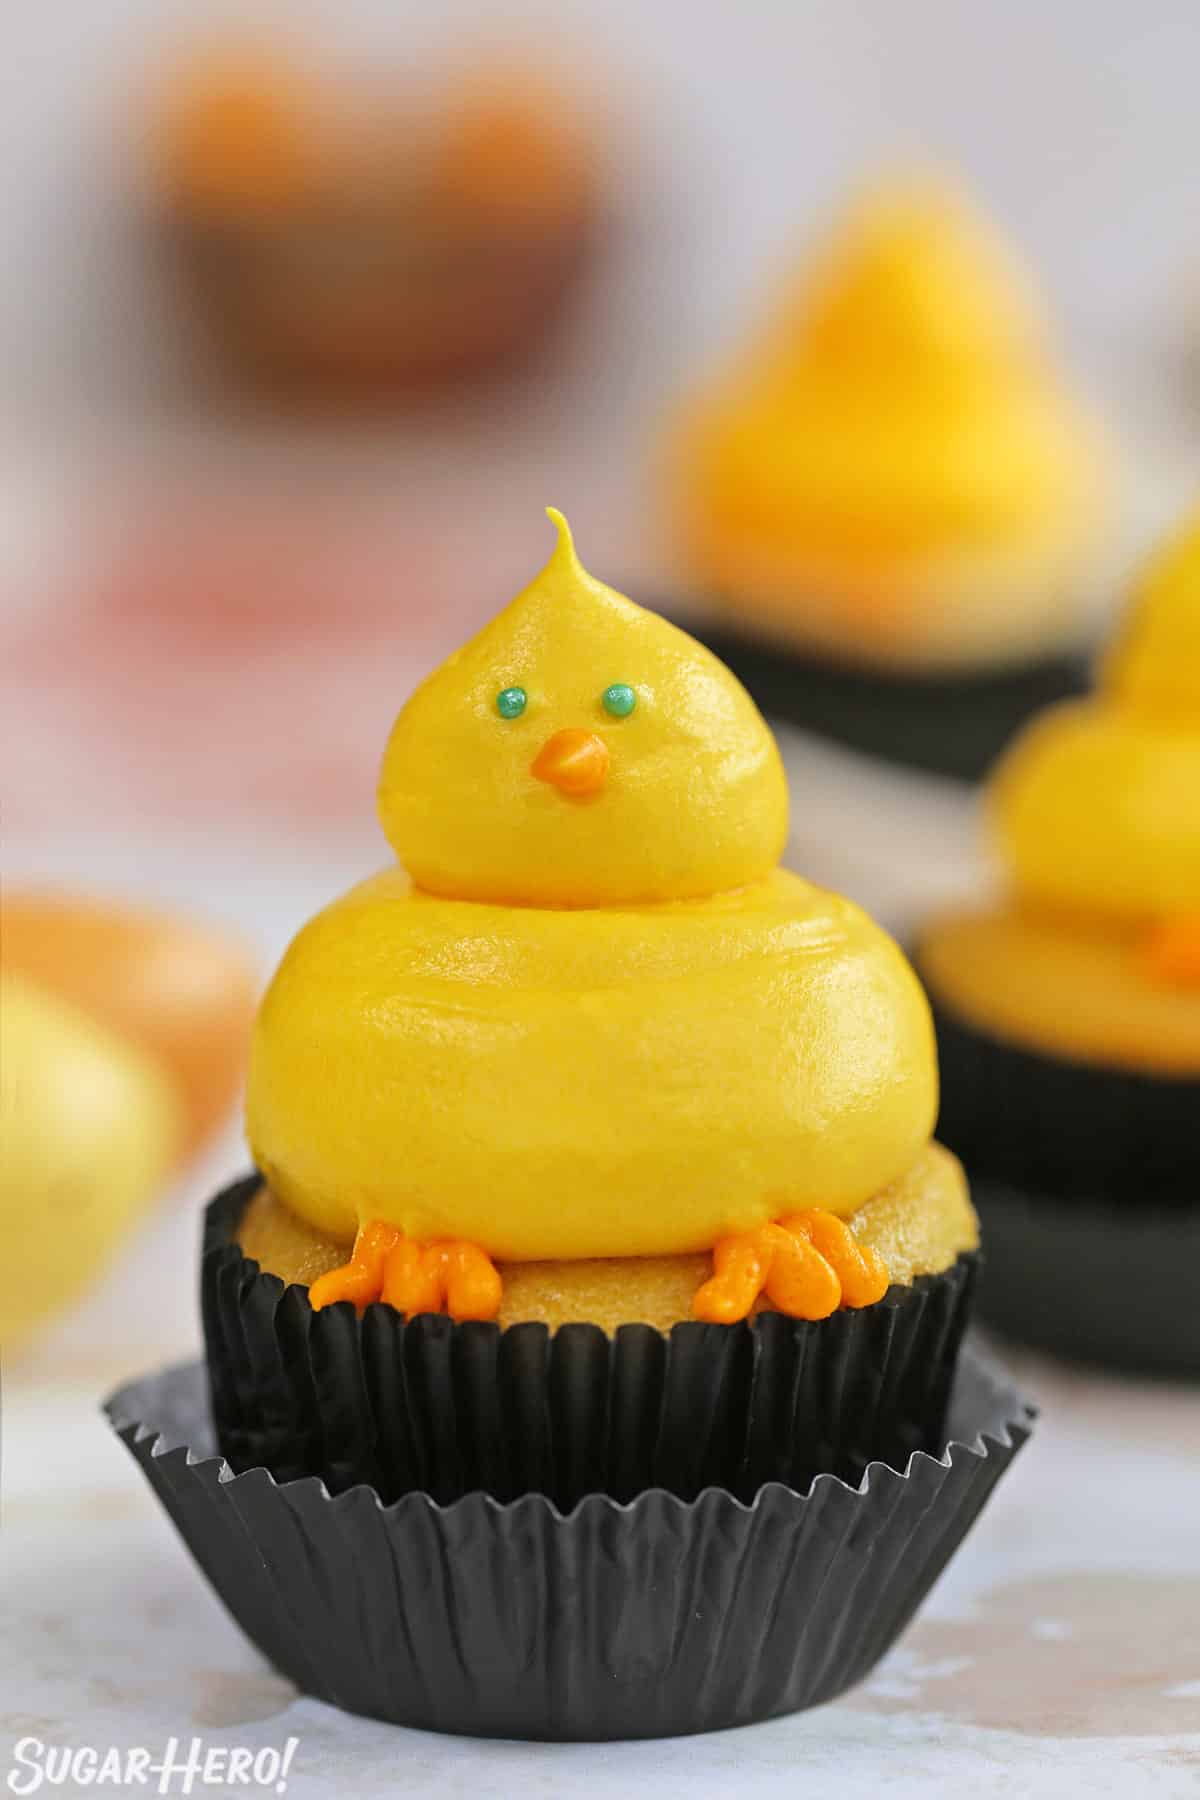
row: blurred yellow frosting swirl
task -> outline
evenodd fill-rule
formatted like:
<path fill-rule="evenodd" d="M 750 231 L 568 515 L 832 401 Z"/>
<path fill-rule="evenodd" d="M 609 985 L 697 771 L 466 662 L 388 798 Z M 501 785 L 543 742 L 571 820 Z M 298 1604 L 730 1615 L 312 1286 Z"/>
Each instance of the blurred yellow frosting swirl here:
<path fill-rule="evenodd" d="M 1107 660 L 1097 696 L 1050 710 L 1023 735 L 1002 763 L 994 782 L 993 807 L 1002 849 L 1020 894 L 1029 900 L 1132 924 L 1169 920 L 1179 915 L 1200 915 L 1200 511 L 1151 565 L 1134 598 L 1129 619 Z"/>
<path fill-rule="evenodd" d="M 1081 566 L 1094 546 L 1103 511 L 1104 458 L 1096 430 L 1064 394 L 1049 364 L 1037 302 L 1028 279 L 951 188 L 931 178 L 885 184 L 852 209 L 815 265 L 794 283 L 766 332 L 724 380 L 687 410 L 673 442 L 672 473 L 685 554 L 695 581 L 770 630 L 862 662 L 933 667 L 1016 660 L 1063 641 L 1077 628 Z"/>
<path fill-rule="evenodd" d="M 1029 726 L 1002 760 L 991 785 L 990 808 L 1000 851 L 1015 892 L 1008 903 L 935 921 L 920 945 L 920 965 L 934 992 L 978 1024 L 1053 1053 L 1175 1077 L 1200 1074 L 1200 511 L 1147 569 L 1092 699 L 1052 708 Z"/>

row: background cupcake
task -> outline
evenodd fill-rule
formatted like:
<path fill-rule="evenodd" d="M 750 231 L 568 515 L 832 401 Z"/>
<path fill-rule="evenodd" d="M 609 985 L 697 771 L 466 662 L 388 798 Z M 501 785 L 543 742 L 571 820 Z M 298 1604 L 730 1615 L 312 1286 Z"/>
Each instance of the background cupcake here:
<path fill-rule="evenodd" d="M 1195 517 L 1145 574 L 1093 699 L 1056 708 L 1031 726 L 997 770 L 990 799 L 999 845 L 1012 877 L 1013 897 L 999 906 L 934 920 L 920 937 L 917 961 L 935 1004 L 943 1068 L 942 1133 L 967 1161 L 992 1226 L 988 1301 L 996 1319 L 1033 1340 L 1102 1357 L 1200 1374 L 1195 1267 L 1200 1241 L 1200 518 Z"/>
<path fill-rule="evenodd" d="M 768 709 L 871 751 L 954 773 L 977 775 L 1024 713 L 1075 686 L 1088 572 L 1104 523 L 1104 459 L 1098 432 L 1063 389 L 1049 360 L 1040 312 L 1029 280 L 952 188 L 929 179 L 883 186 L 860 201 L 779 305 L 766 331 L 726 377 L 688 409 L 674 437 L 673 490 L 688 586 L 722 604 L 711 638 Z"/>
<path fill-rule="evenodd" d="M 394 76 L 388 93 L 362 77 L 337 79 L 290 46 L 251 40 L 194 52 L 176 71 L 158 108 L 149 167 L 150 215 L 189 308 L 233 376 L 261 396 L 295 403 L 335 402 L 377 410 L 383 400 L 463 382 L 534 351 L 561 316 L 592 256 L 599 230 L 603 181 L 596 128 L 580 95 L 566 96 L 558 70 L 497 58 L 454 71 L 434 104 Z"/>

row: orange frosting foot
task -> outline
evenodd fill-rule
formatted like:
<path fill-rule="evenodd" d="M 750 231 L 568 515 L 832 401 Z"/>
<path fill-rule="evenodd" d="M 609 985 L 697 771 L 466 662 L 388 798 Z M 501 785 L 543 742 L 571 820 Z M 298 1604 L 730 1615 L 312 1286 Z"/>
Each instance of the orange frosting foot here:
<path fill-rule="evenodd" d="M 781 1221 L 719 1240 L 713 1251 L 714 1276 L 697 1291 L 692 1304 L 695 1317 L 706 1322 L 731 1324 L 747 1317 L 763 1291 L 776 1309 L 792 1317 L 817 1320 L 829 1316 L 841 1305 L 854 1308 L 870 1305 L 882 1298 L 890 1282 L 887 1268 L 876 1252 L 860 1243 L 841 1218 L 816 1209 L 796 1213 Z"/>
<path fill-rule="evenodd" d="M 1156 927 L 1145 940 L 1144 951 L 1145 966 L 1152 980 L 1161 985 L 1179 987 L 1200 987 L 1200 913 L 1168 920 Z"/>
<path fill-rule="evenodd" d="M 499 1310 L 502 1289 L 500 1276 L 485 1251 L 468 1241 L 446 1240 L 424 1246 L 404 1238 L 386 1259 L 382 1299 L 411 1317 L 420 1312 L 445 1310 L 454 1320 L 492 1320 Z"/>
<path fill-rule="evenodd" d="M 319 1278 L 309 1289 L 309 1301 L 314 1310 L 347 1298 L 360 1310 L 373 1301 L 382 1300 L 408 1315 L 445 1310 L 454 1320 L 493 1320 L 499 1309 L 502 1289 L 500 1277 L 487 1254 L 474 1243 L 451 1240 L 424 1245 L 404 1237 L 399 1230 L 378 1220 L 360 1227 L 349 1263 Z"/>
<path fill-rule="evenodd" d="M 378 1220 L 359 1226 L 350 1262 L 329 1272 L 310 1285 L 309 1302 L 314 1311 L 343 1300 L 350 1300 L 359 1311 L 381 1297 L 386 1259 L 390 1251 L 401 1241 L 401 1232 Z"/>

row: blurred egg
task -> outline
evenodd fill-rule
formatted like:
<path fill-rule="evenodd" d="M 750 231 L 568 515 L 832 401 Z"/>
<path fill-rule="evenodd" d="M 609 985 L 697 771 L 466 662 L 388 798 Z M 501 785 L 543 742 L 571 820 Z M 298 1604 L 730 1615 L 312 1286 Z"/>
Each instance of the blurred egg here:
<path fill-rule="evenodd" d="M 257 980 L 245 949 L 224 933 L 165 913 L 116 905 L 95 898 L 55 893 L 6 894 L 0 913 L 0 950 L 5 971 L 25 975 L 157 1061 L 177 1088 L 182 1108 L 181 1155 L 193 1151 L 229 1111 L 240 1085 L 256 1000 Z"/>
<path fill-rule="evenodd" d="M 0 976 L 0 1345 L 7 1347 L 87 1287 L 126 1230 L 162 1188 L 177 1154 L 184 1123 L 182 1104 L 166 1067 L 84 1012 L 23 976 L 7 972 Z"/>

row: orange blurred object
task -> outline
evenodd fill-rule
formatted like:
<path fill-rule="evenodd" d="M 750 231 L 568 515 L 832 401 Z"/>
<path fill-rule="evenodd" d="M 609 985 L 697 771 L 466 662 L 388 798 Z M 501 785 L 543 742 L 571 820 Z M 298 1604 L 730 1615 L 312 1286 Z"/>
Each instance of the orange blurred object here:
<path fill-rule="evenodd" d="M 185 1113 L 182 1155 L 193 1152 L 228 1112 L 240 1087 L 257 996 L 257 978 L 246 950 L 225 933 L 164 913 L 108 903 L 95 898 L 33 891 L 6 894 L 0 912 L 0 953 L 4 968 L 27 976 L 159 1060 L 175 1082 Z"/>
<path fill-rule="evenodd" d="M 588 206 L 594 176 L 589 139 L 566 113 L 561 96 L 537 86 L 527 75 L 514 70 L 507 81 L 496 75 L 465 84 L 449 106 L 434 162 L 432 192 L 453 212 L 476 213 L 498 225 L 519 229 L 540 225 L 549 230 Z"/>
<path fill-rule="evenodd" d="M 364 401 L 476 374 L 536 346 L 574 288 L 595 244 L 601 186 L 596 126 L 581 99 L 519 64 L 462 70 L 449 82 L 429 121 L 423 93 L 409 102 L 397 83 L 388 97 L 351 79 L 323 79 L 283 44 L 197 51 L 168 84 L 151 137 L 158 226 L 189 297 L 237 374 L 276 398 Z"/>
<path fill-rule="evenodd" d="M 1144 947 L 1147 972 L 1157 984 L 1169 987 L 1200 987 L 1200 915 L 1187 915 L 1163 922 L 1152 931 Z"/>
<path fill-rule="evenodd" d="M 249 216 L 299 203 L 312 194 L 318 183 L 322 159 L 322 115 L 328 100 L 316 78 L 296 61 L 271 49 L 249 46 L 216 48 L 198 56 L 180 72 L 157 126 L 155 150 L 165 186 L 201 212 Z"/>

